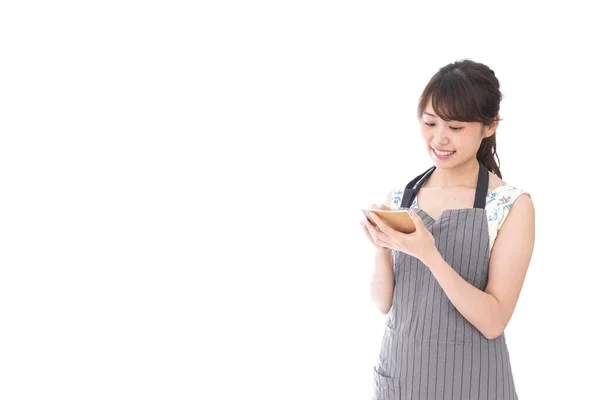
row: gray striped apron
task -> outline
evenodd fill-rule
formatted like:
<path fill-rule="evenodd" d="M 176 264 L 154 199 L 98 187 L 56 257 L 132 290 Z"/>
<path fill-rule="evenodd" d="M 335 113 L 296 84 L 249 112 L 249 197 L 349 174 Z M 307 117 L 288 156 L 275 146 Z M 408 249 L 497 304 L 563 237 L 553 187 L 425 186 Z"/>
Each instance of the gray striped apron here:
<path fill-rule="evenodd" d="M 461 315 L 451 302 L 429 269 L 419 259 L 393 249 L 394 288 L 392 305 L 387 315 L 381 347 L 377 363 L 373 368 L 373 400 L 446 399 L 460 400 L 473 399 L 518 400 L 511 369 L 511 365 L 504 333 L 490 341 Z M 485 208 L 489 180 L 488 169 L 481 162 L 474 204 L 473 208 L 445 210 L 436 221 L 420 208 L 414 208 L 434 237 L 437 248 L 443 257 L 462 278 L 482 291 L 487 285 L 490 252 L 487 214 Z M 415 178 L 407 185 L 402 198 L 401 208 L 409 208 L 420 188 L 434 170 L 435 166 Z"/>

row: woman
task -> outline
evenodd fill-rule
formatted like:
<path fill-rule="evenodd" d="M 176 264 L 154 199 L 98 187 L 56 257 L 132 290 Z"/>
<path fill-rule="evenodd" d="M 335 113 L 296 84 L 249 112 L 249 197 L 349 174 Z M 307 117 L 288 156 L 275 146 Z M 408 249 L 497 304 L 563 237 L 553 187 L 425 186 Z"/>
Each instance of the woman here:
<path fill-rule="evenodd" d="M 408 209 L 416 227 L 415 233 L 407 234 L 390 229 L 377 215 L 371 214 L 374 224 L 362 220 L 363 229 L 376 249 L 376 261 L 371 288 L 372 298 L 387 318 L 377 365 L 373 368 L 374 380 L 374 399 L 518 399 L 504 331 L 514 311 L 532 254 L 534 242 L 534 209 L 530 194 L 502 180 L 499 166 L 494 159 L 501 95 L 498 79 L 489 67 L 467 59 L 444 66 L 431 79 L 420 98 L 418 116 L 425 145 L 434 165 L 403 187 L 389 192 L 384 205 L 371 207 L 382 209 Z"/>

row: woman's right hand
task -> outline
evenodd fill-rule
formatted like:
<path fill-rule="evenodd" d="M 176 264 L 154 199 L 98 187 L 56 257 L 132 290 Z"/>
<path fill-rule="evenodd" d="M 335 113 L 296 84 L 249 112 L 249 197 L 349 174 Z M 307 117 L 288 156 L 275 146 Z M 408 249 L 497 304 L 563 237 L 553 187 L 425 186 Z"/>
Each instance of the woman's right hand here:
<path fill-rule="evenodd" d="M 375 226 L 365 219 L 362 219 L 361 223 L 363 230 L 372 244 L 376 249 L 377 251 L 392 250 L 386 247 L 378 245 L 374 240 L 376 232 L 380 232 L 379 228 Z M 391 208 L 384 204 L 378 205 L 372 203 L 371 208 L 372 209 L 387 210 L 391 210 Z"/>

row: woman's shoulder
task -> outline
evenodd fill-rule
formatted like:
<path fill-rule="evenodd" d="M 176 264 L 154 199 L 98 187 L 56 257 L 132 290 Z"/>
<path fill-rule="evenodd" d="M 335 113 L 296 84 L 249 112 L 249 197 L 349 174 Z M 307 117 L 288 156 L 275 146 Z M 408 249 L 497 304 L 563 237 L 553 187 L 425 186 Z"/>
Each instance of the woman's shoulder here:
<path fill-rule="evenodd" d="M 488 221 L 496 223 L 498 229 L 501 227 L 509 212 L 515 202 L 521 195 L 525 195 L 531 198 L 531 194 L 523 188 L 512 184 L 504 182 L 503 184 L 492 191 L 488 196 L 486 202 L 486 208 L 488 216 Z"/>
<path fill-rule="evenodd" d="M 519 196 L 524 194 L 530 197 L 532 196 L 528 191 L 521 187 L 503 181 L 502 184 L 497 187 L 489 194 L 487 200 L 487 204 L 493 203 L 499 205 L 509 205 L 513 203 Z"/>

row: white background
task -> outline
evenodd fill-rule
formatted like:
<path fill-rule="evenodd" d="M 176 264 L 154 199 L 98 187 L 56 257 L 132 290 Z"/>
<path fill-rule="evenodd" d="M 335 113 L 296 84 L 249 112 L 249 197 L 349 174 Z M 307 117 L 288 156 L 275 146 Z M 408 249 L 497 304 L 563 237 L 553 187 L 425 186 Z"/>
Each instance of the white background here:
<path fill-rule="evenodd" d="M 495 70 L 503 95 L 497 149 L 504 180 L 531 193 L 536 212 L 536 246 L 519 302 L 506 333 L 519 399 L 595 398 L 600 350 L 597 342 L 598 296 L 598 107 L 597 20 L 585 2 L 498 4 L 487 8 L 480 2 L 429 3 L 416 7 L 407 3 L 343 1 L 199 2 L 164 1 L 44 2 L 2 2 L 0 20 L 0 399 L 367 399 L 385 320 L 370 299 L 369 288 L 375 253 L 360 227 L 360 208 L 381 202 L 389 188 L 402 185 L 432 165 L 421 138 L 416 113 L 418 97 L 432 75 L 442 66 L 467 57 Z"/>

